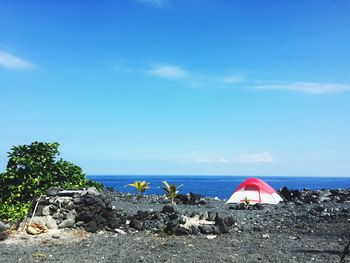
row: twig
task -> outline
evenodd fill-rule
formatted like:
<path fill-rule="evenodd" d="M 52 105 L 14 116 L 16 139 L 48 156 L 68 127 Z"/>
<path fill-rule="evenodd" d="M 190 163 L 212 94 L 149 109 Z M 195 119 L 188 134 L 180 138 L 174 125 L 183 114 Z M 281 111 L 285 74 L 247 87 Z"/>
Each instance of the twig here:
<path fill-rule="evenodd" d="M 39 203 L 42 196 L 42 194 L 37 200 L 33 213 L 31 218 L 29 222 L 29 225 L 31 225 L 33 218 L 34 217 Z"/>

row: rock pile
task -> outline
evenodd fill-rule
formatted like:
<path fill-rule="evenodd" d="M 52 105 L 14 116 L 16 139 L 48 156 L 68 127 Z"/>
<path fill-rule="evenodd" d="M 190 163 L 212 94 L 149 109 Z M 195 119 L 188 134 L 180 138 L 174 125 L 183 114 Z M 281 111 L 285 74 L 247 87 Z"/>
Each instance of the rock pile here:
<path fill-rule="evenodd" d="M 130 219 L 129 227 L 139 230 L 147 229 L 155 232 L 162 233 L 180 235 L 195 235 L 200 233 L 203 234 L 221 234 L 228 233 L 235 222 L 234 218 L 231 216 L 227 216 L 212 212 L 204 213 L 202 214 L 194 212 L 190 214 L 182 214 L 175 210 L 174 207 L 165 205 L 160 212 L 156 211 L 139 211 Z"/>
<path fill-rule="evenodd" d="M 232 216 L 227 216 L 214 212 L 197 213 L 193 212 L 191 214 L 181 213 L 175 210 L 172 206 L 166 205 L 159 211 L 155 211 L 151 209 L 145 211 L 139 210 L 135 213 L 131 214 L 127 214 L 122 210 L 112 206 L 111 199 L 105 194 L 98 192 L 95 188 L 91 188 L 81 191 L 62 191 L 59 189 L 49 189 L 46 196 L 42 197 L 39 201 L 37 209 L 33 218 L 32 223 L 44 226 L 49 229 L 66 228 L 82 228 L 89 232 L 96 232 L 103 229 L 113 231 L 129 232 L 147 230 L 158 233 L 163 233 L 179 235 L 204 234 L 221 234 L 228 233 L 235 222 Z M 201 196 L 193 194 L 178 196 L 183 203 L 197 205 L 205 203 Z"/>
<path fill-rule="evenodd" d="M 191 192 L 188 194 L 178 194 L 175 200 L 176 200 L 176 203 L 186 205 L 204 205 L 208 202 L 206 202 L 204 197 L 200 195 Z"/>
<path fill-rule="evenodd" d="M 34 223 L 46 226 L 49 229 L 81 227 L 90 232 L 95 232 L 100 229 L 103 229 L 113 222 L 114 217 L 110 200 L 105 200 L 104 196 L 93 188 L 81 191 L 61 191 L 61 189 L 54 189 L 52 188 L 47 191 L 47 195 L 43 197 L 39 200 L 38 206 L 32 221 Z"/>
<path fill-rule="evenodd" d="M 301 191 L 299 190 L 289 190 L 285 185 L 279 192 L 286 201 L 293 202 L 298 205 L 315 203 L 318 204 L 333 201 L 339 203 L 350 202 L 350 189 L 338 189 L 324 190 L 326 189 L 320 190 L 311 190 L 305 189 Z"/>

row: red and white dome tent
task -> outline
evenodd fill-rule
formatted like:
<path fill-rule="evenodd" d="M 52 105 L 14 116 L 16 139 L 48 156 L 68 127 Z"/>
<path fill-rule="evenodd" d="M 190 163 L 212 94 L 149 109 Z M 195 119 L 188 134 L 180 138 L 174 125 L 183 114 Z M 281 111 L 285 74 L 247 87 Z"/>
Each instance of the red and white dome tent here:
<path fill-rule="evenodd" d="M 249 200 L 251 204 L 261 203 L 262 204 L 277 204 L 283 200 L 279 194 L 267 183 L 257 178 L 249 178 L 239 185 L 232 195 L 226 203 L 242 203 L 246 200 Z"/>

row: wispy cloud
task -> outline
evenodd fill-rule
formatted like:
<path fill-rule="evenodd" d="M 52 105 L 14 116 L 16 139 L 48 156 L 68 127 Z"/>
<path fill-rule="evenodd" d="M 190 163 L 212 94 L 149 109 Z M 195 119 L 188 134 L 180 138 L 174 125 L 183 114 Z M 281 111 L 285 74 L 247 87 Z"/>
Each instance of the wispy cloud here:
<path fill-rule="evenodd" d="M 216 161 L 219 163 L 229 163 L 229 161 L 228 160 L 223 158 L 220 158 Z"/>
<path fill-rule="evenodd" d="M 221 157 L 219 158 L 208 158 L 198 157 L 196 153 L 194 152 L 192 152 L 192 156 L 195 162 L 200 163 L 220 163 L 225 164 L 229 163 L 229 160 L 226 159 Z"/>
<path fill-rule="evenodd" d="M 190 73 L 185 70 L 179 66 L 172 65 L 166 64 L 159 64 L 161 65 L 156 65 L 149 69 L 147 72 L 152 75 L 155 76 L 163 78 L 172 79 L 181 79 L 189 77 Z"/>
<path fill-rule="evenodd" d="M 138 0 L 139 2 L 155 7 L 160 8 L 168 6 L 170 1 L 168 0 Z"/>
<path fill-rule="evenodd" d="M 336 93 L 350 91 L 350 85 L 342 84 L 331 83 L 309 82 L 293 82 L 291 83 L 284 83 L 266 84 L 258 85 L 254 87 L 255 89 L 264 90 L 289 90 L 307 93 L 316 94 L 323 94 Z"/>
<path fill-rule="evenodd" d="M 235 159 L 236 162 L 240 162 L 255 163 L 270 163 L 274 162 L 274 158 L 272 154 L 269 152 L 263 152 L 259 153 L 247 153 L 238 155 Z"/>
<path fill-rule="evenodd" d="M 245 81 L 245 77 L 240 75 L 225 75 L 227 76 L 222 76 L 217 79 L 218 81 L 226 84 L 232 84 L 241 82 Z"/>
<path fill-rule="evenodd" d="M 6 69 L 17 70 L 31 70 L 36 68 L 36 65 L 27 61 L 12 54 L 7 52 L 3 51 L 0 50 L 0 66 L 6 68 Z"/>
<path fill-rule="evenodd" d="M 199 158 L 195 159 L 196 162 L 201 163 L 223 163 L 225 164 L 230 162 L 228 160 L 223 158 L 215 159 Z"/>
<path fill-rule="evenodd" d="M 190 71 L 178 65 L 168 64 L 157 64 L 145 71 L 152 76 L 170 80 L 176 80 L 182 83 L 182 84 L 186 84 L 192 87 L 198 87 L 214 85 L 218 85 L 225 86 L 234 84 L 246 81 L 244 76 L 231 74 L 227 75 L 221 75 L 207 74 L 202 72 L 198 72 Z"/>

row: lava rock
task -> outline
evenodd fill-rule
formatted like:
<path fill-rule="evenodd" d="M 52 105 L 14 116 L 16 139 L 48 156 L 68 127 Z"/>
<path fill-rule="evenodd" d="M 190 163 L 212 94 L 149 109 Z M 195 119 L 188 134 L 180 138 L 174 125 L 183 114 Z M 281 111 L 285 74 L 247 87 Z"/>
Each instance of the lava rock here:
<path fill-rule="evenodd" d="M 218 228 L 220 233 L 229 233 L 229 227 L 226 223 L 224 219 L 221 215 L 217 214 L 215 220 L 215 224 Z"/>
<path fill-rule="evenodd" d="M 206 204 L 206 203 L 203 196 L 190 192 L 191 193 L 184 195 L 186 194 L 178 194 L 176 198 L 176 202 L 180 204 L 187 205 L 202 205 Z"/>
<path fill-rule="evenodd" d="M 179 227 L 179 221 L 177 220 L 170 220 L 172 221 L 168 221 L 166 224 L 166 231 L 170 233 L 174 233 L 175 229 Z"/>
<path fill-rule="evenodd" d="M 211 225 L 201 225 L 199 226 L 198 227 L 198 228 L 200 232 L 200 233 L 205 234 L 211 234 L 215 232 L 215 230 L 213 226 Z"/>
<path fill-rule="evenodd" d="M 180 226 L 179 226 L 175 228 L 173 232 L 174 232 L 175 235 L 189 235 L 191 234 L 191 230 L 187 228 Z"/>
<path fill-rule="evenodd" d="M 83 200 L 86 205 L 92 205 L 98 202 L 98 199 L 94 196 L 86 195 L 88 196 L 84 196 Z"/>
<path fill-rule="evenodd" d="M 216 213 L 212 211 L 209 211 L 208 214 L 207 220 L 210 221 L 215 221 L 216 215 Z"/>
<path fill-rule="evenodd" d="M 132 228 L 133 228 L 140 231 L 144 229 L 144 227 L 143 222 L 140 221 L 135 219 L 131 219 L 130 222 L 129 226 Z"/>
<path fill-rule="evenodd" d="M 175 211 L 174 207 L 167 205 L 162 208 L 162 213 L 170 214 L 175 213 Z"/>
<path fill-rule="evenodd" d="M 94 221 L 90 221 L 85 228 L 85 230 L 92 233 L 96 233 L 98 229 L 97 226 L 96 222 Z"/>

